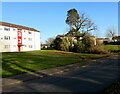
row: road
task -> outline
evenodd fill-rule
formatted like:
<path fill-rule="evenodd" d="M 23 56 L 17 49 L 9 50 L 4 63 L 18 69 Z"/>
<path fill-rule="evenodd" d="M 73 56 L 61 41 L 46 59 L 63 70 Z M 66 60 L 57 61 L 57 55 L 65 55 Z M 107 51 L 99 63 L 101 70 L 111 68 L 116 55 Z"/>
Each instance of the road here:
<path fill-rule="evenodd" d="M 61 73 L 56 75 L 48 76 L 50 77 L 41 78 L 33 80 L 18 84 L 10 86 L 4 87 L 2 88 L 3 92 L 80 92 L 81 94 L 85 93 L 90 94 L 88 93 L 96 94 L 102 90 L 107 87 L 111 84 L 116 80 L 119 78 L 119 70 L 118 70 L 120 66 L 119 61 L 120 63 L 120 58 L 116 57 L 112 59 L 103 63 L 91 66 L 86 68 L 78 69 L 67 72 Z"/>

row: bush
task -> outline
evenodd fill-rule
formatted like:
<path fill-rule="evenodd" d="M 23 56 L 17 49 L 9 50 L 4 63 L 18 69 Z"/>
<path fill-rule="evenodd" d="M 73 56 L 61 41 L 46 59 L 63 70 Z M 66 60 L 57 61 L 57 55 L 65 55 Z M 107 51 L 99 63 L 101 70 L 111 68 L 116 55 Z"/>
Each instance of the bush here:
<path fill-rule="evenodd" d="M 66 38 L 62 39 L 62 41 L 60 45 L 61 50 L 64 51 L 72 51 L 73 49 L 73 39 L 71 38 Z"/>
<path fill-rule="evenodd" d="M 74 52 L 85 52 L 86 48 L 84 44 L 80 41 L 77 41 L 77 43 L 74 43 L 73 53 Z"/>
<path fill-rule="evenodd" d="M 62 41 L 63 40 L 59 37 L 55 37 L 57 38 L 53 41 L 52 47 L 57 50 L 61 50 L 60 45 Z"/>
<path fill-rule="evenodd" d="M 82 39 L 82 43 L 87 47 L 85 48 L 89 48 L 95 45 L 94 44 L 94 43 L 90 36 L 90 34 L 85 33 Z"/>
<path fill-rule="evenodd" d="M 96 46 L 89 48 L 89 53 L 98 54 L 110 54 L 110 52 L 101 48 L 97 46 Z"/>
<path fill-rule="evenodd" d="M 83 52 L 88 52 L 90 47 L 94 46 L 94 42 L 92 38 L 91 40 L 90 34 L 86 33 L 84 33 L 82 38 L 81 40 L 80 36 L 76 37 L 75 36 L 71 37 L 65 36 L 67 37 L 56 37 L 55 41 L 54 39 L 54 44 L 53 45 L 55 49 L 65 51 L 80 52 L 85 53 Z"/>

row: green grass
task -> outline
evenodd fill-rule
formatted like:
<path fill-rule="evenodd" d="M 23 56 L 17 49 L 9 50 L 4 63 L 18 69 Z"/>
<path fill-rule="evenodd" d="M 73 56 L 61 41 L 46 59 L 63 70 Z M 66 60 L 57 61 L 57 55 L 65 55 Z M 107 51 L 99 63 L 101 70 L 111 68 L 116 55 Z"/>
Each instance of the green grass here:
<path fill-rule="evenodd" d="M 110 51 L 111 52 L 120 52 L 120 45 L 102 45 L 101 47 L 106 50 Z"/>
<path fill-rule="evenodd" d="M 33 51 L 23 52 L 17 53 L 19 52 L 2 53 L 2 76 L 3 78 L 16 75 L 24 73 L 29 72 L 40 70 L 53 68 L 55 67 L 67 65 L 80 62 L 83 61 L 92 60 L 90 59 L 99 58 L 104 56 L 108 56 L 107 55 L 91 54 L 86 54 L 78 53 L 68 52 L 52 50 L 43 50 L 39 51 Z"/>

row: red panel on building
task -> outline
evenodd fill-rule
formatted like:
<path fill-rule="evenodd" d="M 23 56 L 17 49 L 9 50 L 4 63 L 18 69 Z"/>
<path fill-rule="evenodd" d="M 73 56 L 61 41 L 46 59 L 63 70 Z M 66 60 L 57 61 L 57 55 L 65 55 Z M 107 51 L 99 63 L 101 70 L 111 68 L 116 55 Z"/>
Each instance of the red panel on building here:
<path fill-rule="evenodd" d="M 21 50 L 22 42 L 22 31 L 19 31 L 17 32 L 18 36 L 18 52 L 22 51 Z"/>
<path fill-rule="evenodd" d="M 18 31 L 18 45 L 22 45 L 22 31 Z"/>

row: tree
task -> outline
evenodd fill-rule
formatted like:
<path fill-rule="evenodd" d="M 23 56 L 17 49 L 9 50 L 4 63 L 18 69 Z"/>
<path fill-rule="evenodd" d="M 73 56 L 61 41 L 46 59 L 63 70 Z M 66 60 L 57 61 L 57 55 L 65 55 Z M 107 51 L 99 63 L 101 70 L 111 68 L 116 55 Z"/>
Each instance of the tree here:
<path fill-rule="evenodd" d="M 62 40 L 58 35 L 53 42 L 53 45 L 54 49 L 59 50 L 61 50 L 61 45 L 60 47 Z"/>
<path fill-rule="evenodd" d="M 49 38 L 46 40 L 46 44 L 52 45 L 51 44 L 53 43 L 54 39 L 55 38 Z"/>
<path fill-rule="evenodd" d="M 116 31 L 115 28 L 111 27 L 112 28 L 108 28 L 106 33 L 106 37 L 110 38 L 111 39 L 116 35 Z"/>
<path fill-rule="evenodd" d="M 84 14 L 80 15 L 78 13 L 76 9 L 72 9 L 66 12 L 68 12 L 67 14 L 66 25 L 67 23 L 70 27 L 70 29 L 67 34 L 66 33 L 63 37 L 57 36 L 54 42 L 54 45 L 55 49 L 60 50 L 68 51 L 81 52 L 88 52 L 88 48 L 93 46 L 94 45 L 92 39 L 91 39 L 89 34 L 87 33 L 92 30 L 96 30 L 97 29 L 95 25 L 91 20 L 86 17 L 85 16 Z"/>
<path fill-rule="evenodd" d="M 84 32 L 88 32 L 94 30 L 98 29 L 97 28 L 95 24 L 87 17 L 85 17 L 85 14 L 83 14 L 79 15 L 76 9 L 69 9 L 71 10 L 67 11 L 67 15 L 66 24 L 68 24 L 70 27 L 70 31 L 67 33 L 76 32 L 74 33 L 82 32 L 80 33 Z"/>

